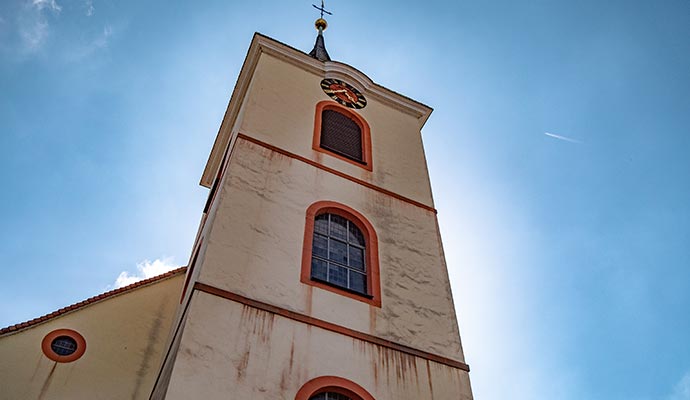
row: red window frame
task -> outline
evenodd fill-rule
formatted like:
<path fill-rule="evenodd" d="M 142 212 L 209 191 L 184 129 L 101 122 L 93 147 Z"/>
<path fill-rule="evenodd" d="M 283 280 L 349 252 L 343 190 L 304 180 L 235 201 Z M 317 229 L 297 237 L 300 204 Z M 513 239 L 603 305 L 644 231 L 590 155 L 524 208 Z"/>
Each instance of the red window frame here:
<path fill-rule="evenodd" d="M 359 212 L 343 204 L 331 201 L 320 201 L 311 205 L 307 210 L 306 215 L 302 262 L 300 279 L 302 283 L 310 285 L 360 301 L 364 302 L 377 307 L 381 307 L 380 275 L 378 253 L 378 242 L 376 233 L 371 223 Z M 365 256 L 367 272 L 367 296 L 311 279 L 312 248 L 314 232 L 314 223 L 316 216 L 326 213 L 342 216 L 356 225 L 363 234 L 366 242 Z"/>
<path fill-rule="evenodd" d="M 313 150 L 332 156 L 369 171 L 373 171 L 372 162 L 371 139 L 370 127 L 364 118 L 352 110 L 333 101 L 327 100 L 317 103 L 315 117 L 313 141 L 312 146 Z M 333 110 L 351 119 L 360 127 L 362 138 L 362 163 L 331 151 L 320 146 L 321 139 L 322 117 L 324 110 Z"/>
<path fill-rule="evenodd" d="M 45 356 L 54 361 L 61 363 L 65 363 L 72 362 L 82 357 L 86 350 L 86 342 L 83 336 L 79 333 L 70 329 L 58 329 L 50 332 L 43 339 L 41 345 L 42 350 Z M 63 336 L 69 337 L 75 341 L 77 345 L 77 349 L 74 353 L 67 355 L 60 355 L 54 352 L 51 345 L 54 340 Z"/>
<path fill-rule="evenodd" d="M 296 395 L 295 400 L 308 400 L 313 396 L 321 393 L 328 392 L 338 393 L 349 397 L 355 400 L 375 400 L 372 395 L 359 385 L 349 380 L 340 377 L 332 376 L 322 376 L 311 380 L 302 386 Z"/>

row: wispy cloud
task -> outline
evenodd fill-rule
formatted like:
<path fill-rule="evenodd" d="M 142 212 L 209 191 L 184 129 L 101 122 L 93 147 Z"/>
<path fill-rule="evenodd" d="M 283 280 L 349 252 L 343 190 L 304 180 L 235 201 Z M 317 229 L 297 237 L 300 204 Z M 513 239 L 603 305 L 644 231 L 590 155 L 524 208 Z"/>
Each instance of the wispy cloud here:
<path fill-rule="evenodd" d="M 18 20 L 19 28 L 19 33 L 24 46 L 24 50 L 31 52 L 35 51 L 41 47 L 49 35 L 50 30 L 48 21 L 46 16 L 46 12 L 51 12 L 56 15 L 60 13 L 63 8 L 54 0 L 28 0 L 25 4 L 25 9 Z"/>
<path fill-rule="evenodd" d="M 685 373 L 685 374 L 675 386 L 672 393 L 667 400 L 690 400 L 690 371 Z"/>
<path fill-rule="evenodd" d="M 114 284 L 109 287 L 114 289 L 123 287 L 139 281 L 159 275 L 179 267 L 178 265 L 174 263 L 172 258 L 166 258 L 162 259 L 157 259 L 153 261 L 145 260 L 136 264 L 136 272 L 132 273 L 126 270 L 121 272 L 114 282 Z"/>
<path fill-rule="evenodd" d="M 110 25 L 105 25 L 102 30 L 101 33 L 96 36 L 89 42 L 79 45 L 73 45 L 69 51 L 65 51 L 63 55 L 68 62 L 79 62 L 90 56 L 99 50 L 107 48 L 111 39 L 115 32 Z"/>
<path fill-rule="evenodd" d="M 561 140 L 573 143 L 577 143 L 578 144 L 582 143 L 581 141 L 571 138 L 560 135 L 555 134 L 548 132 L 544 132 L 545 135 Z"/>
<path fill-rule="evenodd" d="M 36 20 L 27 21 L 21 25 L 19 33 L 27 51 L 33 51 L 39 48 L 47 38 L 49 31 L 49 26 L 47 21 L 41 18 L 34 19 Z"/>
<path fill-rule="evenodd" d="M 112 36 L 113 32 L 111 26 L 107 25 L 103 28 L 102 34 L 96 38 L 93 42 L 93 45 L 98 48 L 102 48 L 107 46 L 108 44 L 109 38 Z"/>
<path fill-rule="evenodd" d="M 90 16 L 94 15 L 95 11 L 95 8 L 92 0 L 86 0 L 85 4 L 86 8 L 86 15 L 90 17 Z"/>
<path fill-rule="evenodd" d="M 62 9 L 62 7 L 54 0 L 31 0 L 30 2 L 33 7 L 40 11 L 47 8 L 57 13 L 59 13 Z"/>

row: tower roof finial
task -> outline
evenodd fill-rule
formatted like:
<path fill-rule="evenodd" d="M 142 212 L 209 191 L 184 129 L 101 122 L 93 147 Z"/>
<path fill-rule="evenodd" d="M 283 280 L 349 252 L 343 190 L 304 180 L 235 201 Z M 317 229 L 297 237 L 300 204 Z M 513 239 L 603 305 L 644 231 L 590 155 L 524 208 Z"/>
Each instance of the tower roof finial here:
<path fill-rule="evenodd" d="M 312 57 L 317 59 L 321 61 L 330 61 L 330 57 L 327 52 L 325 46 L 325 42 L 323 36 L 323 32 L 327 27 L 328 25 L 325 19 L 323 18 L 324 14 L 332 15 L 332 13 L 326 10 L 324 4 L 324 0 L 321 0 L 321 6 L 319 7 L 316 5 L 312 4 L 314 8 L 320 11 L 320 18 L 315 21 L 315 26 L 318 31 L 318 34 L 313 50 L 308 54 Z"/>

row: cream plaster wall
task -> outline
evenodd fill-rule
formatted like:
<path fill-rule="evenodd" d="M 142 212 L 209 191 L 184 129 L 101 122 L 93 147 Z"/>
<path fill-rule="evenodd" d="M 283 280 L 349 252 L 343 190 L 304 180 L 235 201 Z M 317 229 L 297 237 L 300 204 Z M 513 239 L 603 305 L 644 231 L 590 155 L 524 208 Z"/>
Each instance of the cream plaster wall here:
<path fill-rule="evenodd" d="M 174 313 L 179 301 L 183 275 L 176 276 L 159 281 L 104 300 L 22 331 L 0 337 L 0 399 L 7 400 L 34 399 L 44 400 L 53 399 L 85 400 L 148 399 L 157 375 L 164 343 L 169 333 Z M 47 358 L 41 350 L 41 342 L 45 335 L 54 330 L 63 328 L 75 330 L 86 339 L 86 353 L 79 359 L 70 363 L 57 363 Z"/>
<path fill-rule="evenodd" d="M 330 98 L 321 90 L 320 83 L 322 77 L 266 54 L 261 54 L 246 96 L 239 131 L 263 141 L 331 167 L 432 207 L 433 203 L 421 138 L 419 122 L 416 118 L 369 98 L 366 108 L 357 111 L 369 124 L 371 129 L 373 172 L 313 150 L 312 144 L 316 103 Z"/>
<path fill-rule="evenodd" d="M 200 268 L 199 281 L 220 288 L 422 350 L 464 362 L 435 213 L 391 197 L 247 141 L 240 138 L 235 146 L 225 178 L 207 227 L 204 260 Z M 300 275 L 306 211 L 311 204 L 322 200 L 332 200 L 348 205 L 363 214 L 372 224 L 378 235 L 382 300 L 382 308 L 301 283 Z"/>
<path fill-rule="evenodd" d="M 371 126 L 373 172 L 312 149 L 316 103 L 328 99 L 318 85 L 323 77 L 262 52 L 231 130 L 229 163 L 215 199 L 198 235 L 204 240 L 189 285 L 199 282 L 464 363 L 464 360 L 435 213 L 237 137 L 241 133 L 432 207 L 433 203 L 420 131 L 420 120 L 369 97 L 368 107 L 358 111 Z M 469 378 L 466 372 L 304 324 L 197 291 L 189 290 L 180 332 L 170 349 L 172 356 L 164 367 L 154 398 L 181 399 L 293 399 L 299 387 L 312 378 L 325 375 L 343 376 L 365 387 L 377 400 L 398 399 L 472 399 Z M 340 202 L 364 214 L 378 234 L 382 308 L 301 283 L 300 278 L 306 211 L 311 204 L 325 200 Z"/>
<path fill-rule="evenodd" d="M 252 400 L 256 399 L 293 400 L 299 388 L 311 379 L 322 376 L 338 376 L 355 382 L 367 390 L 377 400 L 472 400 L 467 372 L 394 351 L 259 310 L 202 292 L 195 292 L 166 398 L 170 400 L 202 399 L 207 400 Z"/>

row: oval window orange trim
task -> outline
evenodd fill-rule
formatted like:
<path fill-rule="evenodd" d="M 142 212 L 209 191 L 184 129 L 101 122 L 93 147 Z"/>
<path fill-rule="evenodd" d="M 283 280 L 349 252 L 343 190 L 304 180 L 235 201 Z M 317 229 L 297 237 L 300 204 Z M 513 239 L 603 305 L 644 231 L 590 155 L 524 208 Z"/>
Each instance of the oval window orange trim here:
<path fill-rule="evenodd" d="M 58 329 L 47 334 L 42 341 L 41 347 L 44 354 L 50 359 L 57 362 L 64 363 L 72 362 L 82 357 L 86 350 L 86 342 L 83 336 L 74 330 L 68 329 Z M 52 342 L 57 338 L 62 336 L 66 336 L 72 338 L 77 343 L 77 348 L 75 352 L 69 355 L 62 356 L 54 352 L 51 346 Z"/>
<path fill-rule="evenodd" d="M 332 201 L 320 201 L 311 205 L 307 210 L 306 216 L 300 282 L 320 288 L 381 308 L 381 299 L 380 278 L 377 235 L 371 223 L 359 212 L 345 205 Z M 363 233 L 366 243 L 366 255 L 368 296 L 365 296 L 312 280 L 311 275 L 312 249 L 315 216 L 327 213 L 339 215 L 353 222 Z"/>
<path fill-rule="evenodd" d="M 326 392 L 332 392 L 341 394 L 349 397 L 353 400 L 375 400 L 373 396 L 363 388 L 357 384 L 346 379 L 334 376 L 323 376 L 311 380 L 301 387 L 294 400 L 308 400 L 315 395 Z"/>
<path fill-rule="evenodd" d="M 312 146 L 313 150 L 324 153 L 365 169 L 369 171 L 373 171 L 372 164 L 371 135 L 368 123 L 358 114 L 350 109 L 330 100 L 326 100 L 317 103 L 316 108 L 313 142 Z M 323 148 L 320 146 L 321 134 L 322 116 L 324 110 L 334 110 L 346 116 L 351 119 L 360 127 L 362 136 L 362 152 L 363 164 Z"/>

